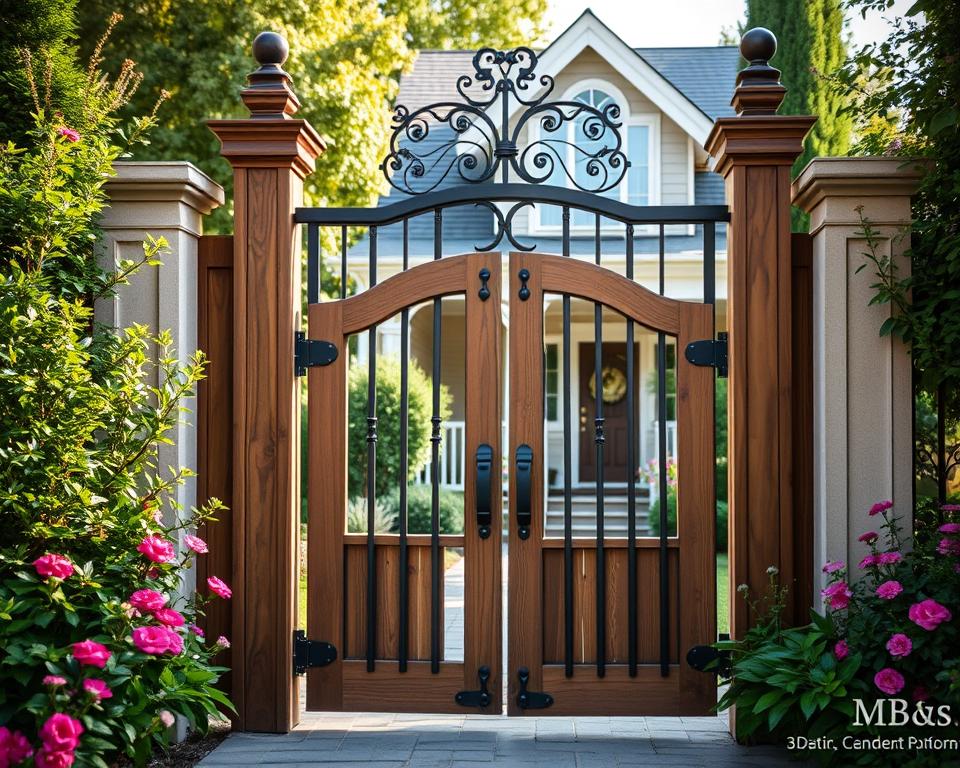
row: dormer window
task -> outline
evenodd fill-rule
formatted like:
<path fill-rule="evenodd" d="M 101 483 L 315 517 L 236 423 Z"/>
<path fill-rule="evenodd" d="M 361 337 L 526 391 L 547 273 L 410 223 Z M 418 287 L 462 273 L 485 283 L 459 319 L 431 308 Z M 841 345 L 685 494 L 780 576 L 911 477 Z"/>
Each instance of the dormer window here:
<path fill-rule="evenodd" d="M 602 81 L 582 81 L 568 91 L 563 100 L 580 102 L 602 110 L 614 102 L 620 106 L 622 124 L 620 130 L 624 151 L 631 164 L 621 184 L 603 193 L 607 197 L 633 205 L 654 205 L 659 203 L 659 114 L 631 114 L 629 105 L 624 96 L 610 84 Z M 567 134 L 558 138 L 570 143 L 568 146 L 559 145 L 558 151 L 566 151 L 566 167 L 573 169 L 574 178 L 586 187 L 590 185 L 587 169 L 588 155 L 603 147 L 603 142 L 592 141 L 585 135 L 582 119 L 568 123 Z M 562 229 L 562 211 L 560 207 L 538 204 L 531 215 L 531 229 L 535 232 L 554 232 Z M 571 231 L 594 231 L 596 217 L 591 213 L 574 209 L 571 213 Z M 575 187 L 558 162 L 554 167 L 553 174 L 546 183 L 559 186 Z M 622 227 L 609 220 L 602 220 L 602 231 L 621 231 Z M 530 137 L 531 142 L 548 136 L 542 133 L 539 126 L 532 126 Z"/>

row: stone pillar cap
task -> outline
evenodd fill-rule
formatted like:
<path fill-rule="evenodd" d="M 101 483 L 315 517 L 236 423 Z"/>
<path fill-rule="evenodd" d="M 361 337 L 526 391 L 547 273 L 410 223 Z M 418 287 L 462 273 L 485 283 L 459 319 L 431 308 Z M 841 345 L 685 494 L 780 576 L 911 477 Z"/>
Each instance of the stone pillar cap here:
<path fill-rule="evenodd" d="M 131 201 L 142 202 L 182 202 L 205 216 L 225 202 L 224 188 L 192 163 L 180 161 L 118 161 L 112 164 L 116 175 L 106 181 L 107 194 L 111 202 Z"/>
<path fill-rule="evenodd" d="M 929 161 L 917 158 L 874 156 L 870 157 L 841 157 L 815 158 L 810 161 L 793 183 L 791 191 L 793 204 L 809 213 L 827 196 L 847 197 L 912 196 L 916 191 Z"/>

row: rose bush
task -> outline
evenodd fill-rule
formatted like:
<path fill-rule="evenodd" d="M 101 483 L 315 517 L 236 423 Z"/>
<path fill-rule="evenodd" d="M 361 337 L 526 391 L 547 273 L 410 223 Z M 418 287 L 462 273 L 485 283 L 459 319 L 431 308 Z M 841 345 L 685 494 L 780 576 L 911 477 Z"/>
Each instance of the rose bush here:
<path fill-rule="evenodd" d="M 772 610 L 761 615 L 743 640 L 716 644 L 730 655 L 730 686 L 718 705 L 722 709 L 737 705 L 737 729 L 739 738 L 781 739 L 788 736 L 827 737 L 842 745 L 843 735 L 897 737 L 956 737 L 956 724 L 941 728 L 932 713 L 945 704 L 960 718 L 960 558 L 954 544 L 960 541 L 960 523 L 952 519 L 941 525 L 934 536 L 918 536 L 905 541 L 890 501 L 875 503 L 868 513 L 880 521 L 879 531 L 867 531 L 858 537 L 871 548 L 851 575 L 845 564 L 834 561 L 824 565 L 827 583 L 822 593 L 827 610 L 825 616 L 811 611 L 811 625 L 786 630 L 779 625 L 783 590 L 772 580 Z M 943 755 L 873 750 L 848 751 L 841 748 L 817 753 L 824 765 L 919 766 L 942 764 Z M 855 699 L 860 699 L 870 713 L 879 699 L 892 697 L 908 700 L 911 716 L 918 711 L 922 719 L 893 727 L 854 725 Z M 960 511 L 947 505 L 941 510 L 947 519 Z"/>
<path fill-rule="evenodd" d="M 121 262 L 106 271 L 98 267 L 96 219 L 104 203 L 103 186 L 124 146 L 150 126 L 147 118 L 123 133 L 112 116 L 139 79 L 129 63 L 112 82 L 91 64 L 83 96 L 86 128 L 64 125 L 45 83 L 43 54 L 26 57 L 26 74 L 35 98 L 36 126 L 26 147 L 0 146 L 0 766 L 59 768 L 112 765 L 122 755 L 144 764 L 156 743 L 165 743 L 175 712 L 201 732 L 232 705 L 215 686 L 222 670 L 210 662 L 224 643 L 207 643 L 196 626 L 206 600 L 229 598 L 229 588 L 218 580 L 216 595 L 186 597 L 184 573 L 208 547 L 193 531 L 220 508 L 215 500 L 199 510 L 181 510 L 170 493 L 190 475 L 189 470 L 157 466 L 157 448 L 181 417 L 181 403 L 204 373 L 202 355 L 181 366 L 171 354 L 169 334 L 136 327 L 121 332 L 95 325 L 91 307 L 140 268 L 150 268 L 164 251 L 162 241 L 147 241 L 141 259 Z"/>

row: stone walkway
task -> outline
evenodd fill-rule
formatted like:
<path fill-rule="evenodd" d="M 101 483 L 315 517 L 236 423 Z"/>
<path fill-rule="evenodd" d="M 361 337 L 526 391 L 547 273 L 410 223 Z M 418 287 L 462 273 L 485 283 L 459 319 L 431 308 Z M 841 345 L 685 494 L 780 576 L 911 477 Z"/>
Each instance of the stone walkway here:
<path fill-rule="evenodd" d="M 740 747 L 729 737 L 723 717 L 682 718 L 564 717 L 513 718 L 472 715 L 405 715 L 306 713 L 295 731 L 286 735 L 233 734 L 198 764 L 202 767 L 267 766 L 334 768 L 482 768 L 486 767 L 621 768 L 648 766 L 682 766 L 686 768 L 797 767 L 784 751 L 770 747 Z"/>

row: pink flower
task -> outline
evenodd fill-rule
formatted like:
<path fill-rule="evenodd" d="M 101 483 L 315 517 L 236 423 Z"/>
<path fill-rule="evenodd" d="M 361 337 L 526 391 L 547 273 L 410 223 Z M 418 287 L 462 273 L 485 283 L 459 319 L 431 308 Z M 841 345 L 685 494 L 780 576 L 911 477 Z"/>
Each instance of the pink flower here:
<path fill-rule="evenodd" d="M 822 568 L 823 572 L 828 574 L 845 569 L 845 564 L 841 561 L 827 561 Z"/>
<path fill-rule="evenodd" d="M 939 532 L 947 534 L 956 534 L 960 533 L 960 523 L 946 523 L 939 527 Z"/>
<path fill-rule="evenodd" d="M 879 534 L 874 531 L 869 531 L 862 534 L 858 537 L 858 541 L 869 544 L 874 542 L 879 538 Z"/>
<path fill-rule="evenodd" d="M 187 534 L 183 536 L 183 541 L 186 547 L 187 547 L 192 551 L 199 554 L 203 554 L 208 553 L 208 546 L 204 540 L 196 536 Z"/>
<path fill-rule="evenodd" d="M 928 700 L 930 696 L 929 692 L 923 685 L 918 685 L 913 688 L 912 697 L 913 701 L 924 701 Z"/>
<path fill-rule="evenodd" d="M 837 581 L 821 591 L 831 609 L 836 610 L 841 610 L 845 608 L 849 605 L 852 593 L 845 581 Z"/>
<path fill-rule="evenodd" d="M 878 561 L 880 565 L 891 565 L 901 561 L 901 553 L 894 551 L 881 553 L 878 557 Z"/>
<path fill-rule="evenodd" d="M 147 535 L 136 549 L 143 554 L 151 561 L 157 563 L 169 563 L 175 559 L 175 551 L 171 542 L 157 535 Z"/>
<path fill-rule="evenodd" d="M 874 678 L 874 682 L 877 688 L 886 694 L 893 695 L 903 689 L 905 682 L 904 677 L 897 671 L 891 668 L 885 668 L 876 673 Z"/>
<path fill-rule="evenodd" d="M 175 719 L 173 714 L 167 710 L 162 710 L 159 714 L 159 719 L 163 725 L 167 728 L 172 728 L 175 722 Z"/>
<path fill-rule="evenodd" d="M 43 678 L 43 684 L 47 686 L 62 686 L 67 684 L 67 681 L 64 677 L 56 675 L 48 675 Z"/>
<path fill-rule="evenodd" d="M 72 751 L 52 751 L 44 746 L 37 753 L 35 757 L 35 764 L 37 768 L 69 768 L 74 764 L 75 756 Z"/>
<path fill-rule="evenodd" d="M 876 566 L 879 562 L 879 555 L 871 555 L 873 554 L 865 556 L 858 564 L 859 569 L 866 569 L 869 567 Z"/>
<path fill-rule="evenodd" d="M 953 512 L 960 511 L 960 504 L 945 504 L 940 506 L 940 509 L 943 511 Z"/>
<path fill-rule="evenodd" d="M 937 549 L 938 553 L 949 556 L 954 555 L 960 555 L 960 539 L 943 538 L 939 543 Z"/>
<path fill-rule="evenodd" d="M 135 608 L 146 613 L 150 613 L 159 610 L 164 607 L 168 598 L 155 590 L 147 589 L 135 591 L 130 597 L 129 602 Z"/>
<path fill-rule="evenodd" d="M 189 625 L 189 630 L 194 634 L 201 639 L 205 637 L 205 634 L 202 628 L 195 624 Z"/>
<path fill-rule="evenodd" d="M 58 129 L 58 135 L 64 138 L 68 141 L 72 143 L 79 141 L 80 137 L 79 132 L 66 126 L 63 126 Z"/>
<path fill-rule="evenodd" d="M 80 721 L 64 713 L 55 713 L 48 718 L 39 731 L 39 735 L 45 749 L 50 752 L 73 752 L 79 744 L 79 738 L 84 729 Z"/>
<path fill-rule="evenodd" d="M 883 512 L 893 507 L 893 502 L 889 500 L 886 500 L 873 504 L 869 511 L 869 516 L 874 516 Z"/>
<path fill-rule="evenodd" d="M 151 567 L 147 572 L 147 578 L 152 580 L 156 580 L 160 575 L 159 569 L 155 567 Z"/>
<path fill-rule="evenodd" d="M 105 646 L 90 640 L 87 640 L 73 644 L 73 655 L 79 664 L 93 666 L 102 669 L 112 654 Z"/>
<path fill-rule="evenodd" d="M 33 749 L 26 737 L 20 731 L 11 731 L 6 727 L 0 726 L 0 766 L 16 765 L 24 761 L 33 755 Z"/>
<path fill-rule="evenodd" d="M 169 643 L 168 650 L 174 655 L 178 655 L 182 652 L 184 647 L 183 638 L 179 634 L 172 630 L 169 630 L 169 637 L 168 635 Z"/>
<path fill-rule="evenodd" d="M 885 600 L 891 600 L 898 596 L 903 590 L 902 584 L 895 580 L 888 580 L 879 585 L 876 590 L 877 596 Z"/>
<path fill-rule="evenodd" d="M 940 623 L 952 620 L 952 613 L 946 608 L 932 599 L 927 599 L 910 606 L 908 613 L 910 620 L 927 631 L 934 631 Z"/>
<path fill-rule="evenodd" d="M 229 599 L 232 595 L 232 591 L 222 580 L 215 576 L 211 576 L 207 578 L 207 584 L 210 590 L 215 594 L 224 599 Z"/>
<path fill-rule="evenodd" d="M 154 655 L 161 655 L 172 649 L 171 642 L 171 636 L 178 637 L 175 632 L 163 626 L 136 627 L 132 633 L 132 639 L 135 646 L 143 653 Z"/>
<path fill-rule="evenodd" d="M 184 617 L 177 611 L 171 608 L 162 608 L 153 612 L 154 618 L 159 622 L 169 627 L 179 627 L 184 625 L 185 621 Z"/>
<path fill-rule="evenodd" d="M 113 695 L 111 690 L 103 680 L 92 678 L 84 680 L 83 685 L 84 690 L 91 694 L 98 700 L 109 698 Z"/>
<path fill-rule="evenodd" d="M 904 657 L 910 654 L 912 650 L 912 642 L 909 637 L 901 633 L 896 633 L 886 642 L 886 647 L 892 656 L 897 657 Z"/>
<path fill-rule="evenodd" d="M 38 574 L 46 579 L 50 577 L 54 577 L 60 579 L 65 579 L 72 575 L 74 571 L 74 567 L 69 559 L 61 555 L 48 553 L 36 559 L 33 564 Z"/>
<path fill-rule="evenodd" d="M 222 635 L 217 638 L 215 645 L 222 649 L 227 649 L 231 647 L 229 640 L 224 636 Z"/>
<path fill-rule="evenodd" d="M 844 640 L 840 640 L 834 645 L 833 654 L 838 661 L 841 661 L 847 657 L 849 653 L 849 648 L 847 642 Z"/>

